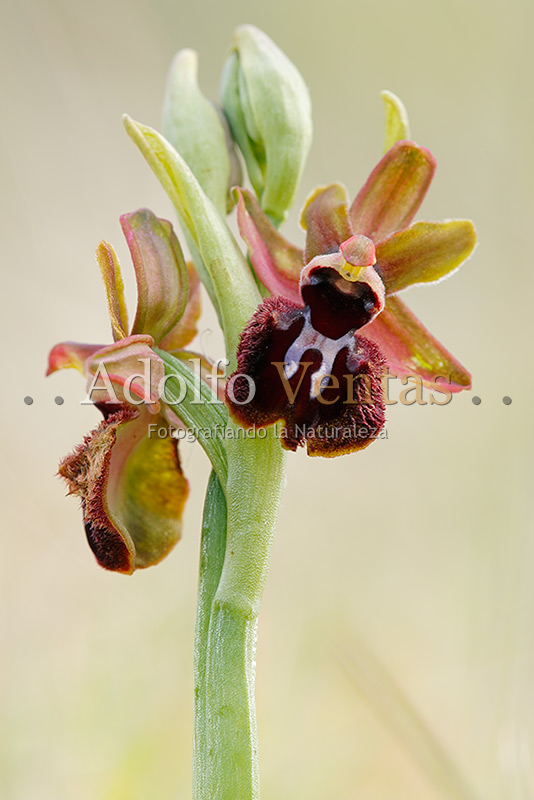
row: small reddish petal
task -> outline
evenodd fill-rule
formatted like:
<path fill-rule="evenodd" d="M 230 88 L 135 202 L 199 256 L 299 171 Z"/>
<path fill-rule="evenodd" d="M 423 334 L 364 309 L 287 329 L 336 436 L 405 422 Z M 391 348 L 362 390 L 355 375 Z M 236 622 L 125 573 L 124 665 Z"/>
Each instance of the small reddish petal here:
<path fill-rule="evenodd" d="M 356 235 L 341 243 L 340 248 L 342 254 L 345 260 L 351 265 L 357 267 L 362 267 L 373 266 L 376 262 L 376 256 L 374 243 L 368 237 L 361 235 Z"/>
<path fill-rule="evenodd" d="M 352 231 L 348 215 L 348 199 L 345 187 L 340 184 L 335 183 L 328 186 L 317 188 L 307 200 L 304 206 L 301 216 L 301 225 L 307 233 L 304 260 L 308 262 L 317 256 L 337 252 L 341 244 L 352 236 Z"/>
<path fill-rule="evenodd" d="M 262 210 L 254 196 L 246 189 L 236 188 L 233 193 L 237 198 L 237 219 L 240 232 L 247 246 L 251 263 L 261 283 L 273 294 L 287 297 L 301 306 L 301 300 L 298 287 L 300 273 L 304 264 L 302 251 L 288 242 L 274 227 Z"/>
<path fill-rule="evenodd" d="M 98 351 L 104 347 L 104 345 L 94 345 L 67 341 L 56 345 L 51 351 L 48 358 L 48 367 L 46 373 L 47 376 L 60 369 L 71 368 L 75 368 L 83 375 L 87 375 L 86 365 L 86 361 Z"/>
<path fill-rule="evenodd" d="M 452 393 L 471 388 L 471 375 L 429 332 L 398 296 L 391 296 L 386 299 L 385 309 L 372 323 L 361 330 L 365 337 L 377 343 L 389 364 L 392 372 L 399 377 L 414 375 L 419 376 L 426 385 L 439 389 L 446 386 Z"/>
<path fill-rule="evenodd" d="M 395 231 L 406 228 L 412 221 L 426 194 L 435 171 L 435 159 L 429 151 L 412 142 L 400 140 L 384 156 L 372 172 L 366 183 L 353 202 L 349 214 L 352 227 L 355 233 L 363 234 L 378 242 Z"/>

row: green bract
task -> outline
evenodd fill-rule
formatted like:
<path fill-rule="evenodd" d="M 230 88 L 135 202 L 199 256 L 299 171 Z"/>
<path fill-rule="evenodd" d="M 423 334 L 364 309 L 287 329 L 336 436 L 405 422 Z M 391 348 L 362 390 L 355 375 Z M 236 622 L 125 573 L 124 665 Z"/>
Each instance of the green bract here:
<path fill-rule="evenodd" d="M 233 47 L 223 70 L 221 85 L 221 101 L 233 135 L 244 157 L 251 182 L 264 210 L 276 225 L 283 221 L 294 198 L 310 146 L 312 133 L 311 106 L 308 90 L 301 75 L 293 64 L 263 32 L 251 25 L 237 27 L 233 39 Z"/>
<path fill-rule="evenodd" d="M 204 96 L 198 85 L 198 57 L 196 51 L 185 49 L 178 52 L 171 65 L 167 81 L 163 110 L 163 131 L 166 138 L 182 156 L 196 177 L 201 187 L 223 215 L 231 204 L 228 200 L 228 191 L 230 187 L 239 183 L 241 179 L 240 165 L 230 136 L 226 120 L 220 110 Z"/>

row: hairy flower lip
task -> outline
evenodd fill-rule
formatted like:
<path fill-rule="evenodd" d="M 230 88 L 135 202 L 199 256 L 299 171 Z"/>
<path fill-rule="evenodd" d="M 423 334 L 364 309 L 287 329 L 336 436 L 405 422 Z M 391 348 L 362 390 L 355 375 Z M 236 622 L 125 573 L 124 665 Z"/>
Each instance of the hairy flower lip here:
<path fill-rule="evenodd" d="M 326 337 L 314 328 L 310 308 L 303 309 L 285 298 L 270 297 L 262 302 L 242 334 L 238 352 L 238 368 L 227 384 L 226 400 L 231 415 L 236 422 L 244 427 L 262 427 L 281 421 L 285 426 L 281 444 L 288 450 L 296 450 L 299 445 L 306 445 L 308 454 L 328 456 L 360 450 L 375 440 L 372 436 L 362 437 L 350 431 L 352 426 L 355 431 L 367 426 L 375 432 L 381 430 L 386 419 L 381 382 L 385 363 L 378 346 L 352 331 L 336 339 Z M 328 424 L 340 425 L 349 430 L 349 435 L 341 441 L 317 435 L 318 427 Z M 254 383 L 256 395 L 250 400 L 250 379 Z"/>
<path fill-rule="evenodd" d="M 131 574 L 134 568 L 135 549 L 131 539 L 127 532 L 119 530 L 110 517 L 105 498 L 112 451 L 116 441 L 116 431 L 119 425 L 138 416 L 138 412 L 126 406 L 122 406 L 99 424 L 73 452 L 62 460 L 57 473 L 68 483 L 68 494 L 80 497 L 83 515 L 84 527 L 89 545 L 99 564 L 109 570 Z"/>
<path fill-rule="evenodd" d="M 59 466 L 59 474 L 66 480 L 70 494 L 78 496 L 81 501 L 85 530 L 88 542 L 99 564 L 108 570 L 130 574 L 136 569 L 147 567 L 159 562 L 174 547 L 181 534 L 181 515 L 188 492 L 188 484 L 183 475 L 175 439 L 163 440 L 146 435 L 151 418 L 145 409 L 136 410 L 126 404 L 108 410 L 103 420 Z"/>

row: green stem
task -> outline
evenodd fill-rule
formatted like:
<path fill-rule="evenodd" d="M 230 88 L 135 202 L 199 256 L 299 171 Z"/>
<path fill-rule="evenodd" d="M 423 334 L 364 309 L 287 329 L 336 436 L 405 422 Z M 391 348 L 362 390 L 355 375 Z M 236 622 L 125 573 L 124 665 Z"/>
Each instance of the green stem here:
<path fill-rule="evenodd" d="M 202 798 L 202 786 L 209 764 L 205 762 L 208 749 L 209 711 L 207 707 L 206 678 L 206 668 L 208 652 L 207 644 L 213 599 L 217 590 L 224 561 L 226 541 L 227 509 L 225 495 L 215 471 L 211 471 L 204 508 L 200 556 L 198 600 L 195 633 L 194 668 L 195 699 L 194 704 L 194 750 L 193 777 L 194 797 Z"/>
<path fill-rule="evenodd" d="M 201 580 L 197 629 L 197 685 L 194 765 L 195 783 L 195 800 L 257 800 L 259 796 L 258 744 L 254 696 L 256 636 L 258 615 L 267 575 L 281 492 L 283 488 L 285 457 L 272 428 L 264 437 L 227 439 L 228 477 L 226 497 L 228 513 L 225 556 L 221 571 L 220 550 L 213 537 L 212 559 L 207 558 Z M 206 635 L 206 608 L 208 595 L 212 594 L 216 581 L 218 585 L 212 601 L 210 617 Z M 228 430 L 238 435 L 244 432 L 230 424 Z"/>

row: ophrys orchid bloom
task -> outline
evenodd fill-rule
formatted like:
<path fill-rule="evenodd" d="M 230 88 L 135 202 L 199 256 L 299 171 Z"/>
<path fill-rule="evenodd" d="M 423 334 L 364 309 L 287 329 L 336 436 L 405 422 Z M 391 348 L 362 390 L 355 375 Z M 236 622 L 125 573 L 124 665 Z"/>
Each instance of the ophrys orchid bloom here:
<path fill-rule="evenodd" d="M 262 386 L 251 403 L 241 403 L 247 389 L 242 382 L 236 404 L 229 399 L 231 414 L 243 425 L 270 424 L 282 418 L 286 424 L 286 437 L 281 441 L 292 450 L 306 441 L 309 455 L 333 455 L 358 449 L 370 443 L 384 422 L 384 404 L 378 385 L 385 364 L 397 378 L 418 377 L 425 385 L 452 393 L 471 387 L 470 374 L 427 330 L 397 294 L 412 284 L 438 281 L 457 269 L 475 248 L 476 234 L 469 220 L 412 223 L 433 178 L 436 164 L 429 150 L 403 138 L 388 149 L 350 206 L 345 187 L 336 183 L 315 190 L 306 202 L 300 220 L 307 235 L 304 250 L 291 244 L 276 230 L 248 189 L 236 189 L 238 225 L 257 276 L 274 297 L 264 301 L 243 334 L 238 355 L 238 372 L 250 373 Z M 322 442 L 316 431 L 322 423 L 348 432 Z M 274 395 L 265 388 L 273 382 L 277 370 L 286 395 Z M 350 437 L 349 426 L 372 431 L 371 436 Z M 365 387 L 355 396 L 353 382 L 366 376 Z M 296 432 L 307 424 L 310 435 Z"/>
<path fill-rule="evenodd" d="M 55 346 L 49 356 L 48 374 L 63 368 L 75 367 L 86 377 L 91 397 L 105 418 L 60 465 L 59 472 L 67 481 L 70 494 L 80 496 L 87 539 L 100 565 L 107 569 L 126 573 L 158 563 L 180 539 L 182 513 L 188 493 L 188 484 L 181 470 L 177 439 L 171 436 L 160 437 L 154 433 L 163 426 L 169 428 L 169 410 L 159 402 L 159 388 L 164 377 L 164 362 L 152 347 L 175 352 L 185 347 L 196 334 L 195 324 L 199 314 L 199 283 L 195 273 L 185 263 L 180 246 L 170 223 L 157 217 L 146 208 L 121 217 L 121 223 L 131 254 L 137 282 L 137 311 L 130 330 L 119 262 L 112 245 L 102 241 L 97 250 L 97 257 L 106 289 L 114 344 L 96 345 L 65 342 Z"/>

